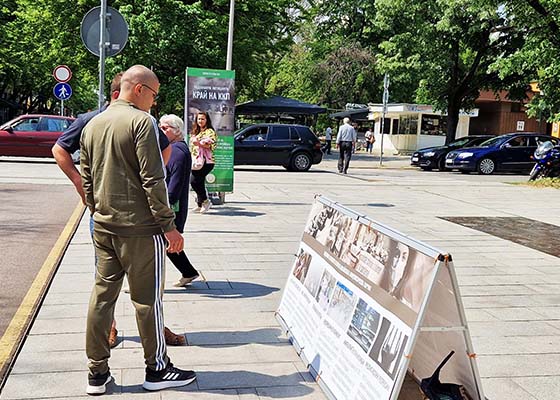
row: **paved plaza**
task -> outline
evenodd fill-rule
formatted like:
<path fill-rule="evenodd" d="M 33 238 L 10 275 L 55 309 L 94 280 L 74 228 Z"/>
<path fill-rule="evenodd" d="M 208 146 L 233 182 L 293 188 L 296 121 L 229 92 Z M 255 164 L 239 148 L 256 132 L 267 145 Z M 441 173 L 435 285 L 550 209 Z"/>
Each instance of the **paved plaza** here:
<path fill-rule="evenodd" d="M 196 370 L 198 377 L 195 384 L 182 388 L 147 394 L 141 387 L 144 377 L 143 356 L 129 294 L 122 292 L 115 312 L 120 341 L 109 362 L 115 378 L 108 395 L 121 399 L 191 399 L 196 400 L 321 399 L 325 397 L 283 334 L 274 316 L 315 194 L 321 194 L 414 238 L 453 255 L 486 396 L 492 400 L 558 400 L 560 391 L 560 264 L 558 258 L 509 241 L 444 220 L 439 217 L 524 217 L 560 226 L 560 192 L 553 189 L 537 189 L 512 183 L 525 181 L 526 177 L 515 175 L 480 176 L 455 173 L 422 172 L 409 168 L 407 158 L 388 157 L 381 169 L 376 157 L 357 156 L 347 175 L 336 174 L 335 154 L 307 173 L 289 173 L 281 168 L 238 168 L 235 174 L 235 193 L 228 195 L 226 205 L 213 207 L 207 215 L 189 214 L 185 233 L 187 254 L 206 279 L 182 290 L 171 285 L 180 275 L 168 261 L 164 299 L 165 322 L 174 332 L 185 333 L 188 346 L 167 348 L 175 366 Z M 89 216 L 85 216 L 70 244 L 28 337 L 1 394 L 0 399 L 86 398 L 85 316 L 93 279 L 93 249 L 88 231 Z M 68 184 L 53 164 L 52 184 Z"/>

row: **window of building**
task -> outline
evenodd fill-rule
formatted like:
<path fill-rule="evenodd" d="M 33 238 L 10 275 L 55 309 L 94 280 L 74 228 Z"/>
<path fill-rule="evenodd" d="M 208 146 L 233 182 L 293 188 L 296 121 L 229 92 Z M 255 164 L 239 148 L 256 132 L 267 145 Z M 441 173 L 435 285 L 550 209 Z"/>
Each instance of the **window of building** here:
<path fill-rule="evenodd" d="M 446 136 L 446 117 L 438 115 L 422 115 L 421 134 L 423 135 L 427 135 Z"/>
<path fill-rule="evenodd" d="M 408 115 L 403 115 L 399 116 L 399 124 L 398 131 L 392 133 L 404 134 L 417 135 L 418 119 L 418 114 L 410 114 Z"/>

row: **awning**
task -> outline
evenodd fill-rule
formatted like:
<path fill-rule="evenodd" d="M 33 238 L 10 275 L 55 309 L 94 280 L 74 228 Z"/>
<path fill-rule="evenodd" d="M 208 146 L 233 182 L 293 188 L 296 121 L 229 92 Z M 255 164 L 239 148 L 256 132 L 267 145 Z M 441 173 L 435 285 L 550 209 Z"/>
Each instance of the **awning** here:
<path fill-rule="evenodd" d="M 280 96 L 274 96 L 272 97 L 258 100 L 237 105 L 235 111 L 237 115 L 264 114 L 276 113 L 295 114 L 313 115 L 326 112 L 326 108 L 292 99 Z"/>

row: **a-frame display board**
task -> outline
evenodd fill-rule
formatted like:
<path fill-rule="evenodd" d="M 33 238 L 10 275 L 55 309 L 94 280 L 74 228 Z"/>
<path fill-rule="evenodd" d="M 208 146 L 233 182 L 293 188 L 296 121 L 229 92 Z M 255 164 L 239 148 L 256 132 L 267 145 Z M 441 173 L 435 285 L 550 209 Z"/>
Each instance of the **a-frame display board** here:
<path fill-rule="evenodd" d="M 287 282 L 277 315 L 295 347 L 315 378 L 330 398 L 354 400 L 397 400 L 407 371 L 418 381 L 431 375 L 443 358 L 453 349 L 456 353 L 441 372 L 441 382 L 462 384 L 473 400 L 485 400 L 482 388 L 455 272 L 449 255 L 391 229 L 322 196 L 318 196 L 312 208 L 293 267 Z"/>

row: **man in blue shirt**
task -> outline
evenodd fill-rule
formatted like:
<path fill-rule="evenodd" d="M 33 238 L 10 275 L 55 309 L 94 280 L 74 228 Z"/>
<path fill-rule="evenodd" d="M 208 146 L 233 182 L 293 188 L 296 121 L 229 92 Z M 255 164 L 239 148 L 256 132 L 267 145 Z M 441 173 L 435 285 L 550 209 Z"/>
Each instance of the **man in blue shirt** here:
<path fill-rule="evenodd" d="M 340 174 L 341 173 L 347 174 L 347 172 L 352 153 L 352 150 L 355 145 L 357 138 L 357 134 L 354 128 L 350 123 L 350 119 L 346 116 L 343 120 L 343 124 L 339 128 L 336 141 L 337 146 L 339 150 L 338 170 Z"/>

